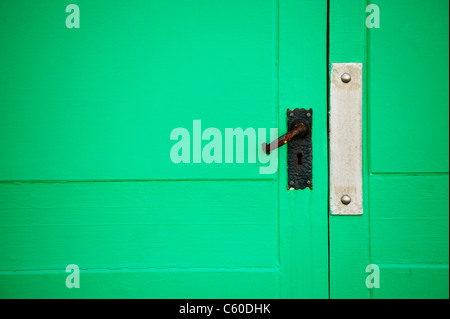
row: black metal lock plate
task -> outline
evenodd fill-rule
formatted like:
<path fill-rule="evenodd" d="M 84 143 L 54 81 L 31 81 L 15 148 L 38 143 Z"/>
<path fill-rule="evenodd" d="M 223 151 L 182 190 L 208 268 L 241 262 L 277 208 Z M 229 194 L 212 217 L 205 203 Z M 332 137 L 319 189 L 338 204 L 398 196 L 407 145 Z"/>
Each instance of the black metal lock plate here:
<path fill-rule="evenodd" d="M 288 188 L 301 189 L 309 188 L 312 189 L 312 109 L 309 110 L 296 108 L 292 110 L 287 109 L 287 121 L 288 131 L 291 131 L 295 128 L 294 123 L 298 122 L 299 120 L 306 124 L 308 128 L 306 135 L 294 137 L 288 144 L 288 157 L 287 161 L 288 169 Z"/>

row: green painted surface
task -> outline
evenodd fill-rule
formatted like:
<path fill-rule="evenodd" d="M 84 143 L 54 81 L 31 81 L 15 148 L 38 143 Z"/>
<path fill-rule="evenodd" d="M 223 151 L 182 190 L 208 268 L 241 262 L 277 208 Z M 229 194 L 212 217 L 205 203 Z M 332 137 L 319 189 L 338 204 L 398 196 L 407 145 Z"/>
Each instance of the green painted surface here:
<path fill-rule="evenodd" d="M 370 264 L 369 239 L 369 214 L 367 214 L 368 193 L 364 187 L 363 192 L 363 208 L 365 213 L 360 216 L 329 216 L 330 258 L 330 298 L 370 298 L 370 293 L 365 284 L 366 277 L 365 268 Z M 367 76 L 366 55 L 366 34 L 365 19 L 367 15 L 365 11 L 366 5 L 365 1 L 355 0 L 348 1 L 340 0 L 330 0 L 330 8 L 329 63 L 363 63 L 363 186 L 368 184 L 367 166 L 368 144 L 368 139 L 366 126 L 367 120 L 367 84 L 364 80 Z"/>
<path fill-rule="evenodd" d="M 419 264 L 448 265 L 449 257 L 449 215 L 448 194 L 449 190 L 448 177 L 443 175 L 435 176 L 398 176 L 372 175 L 370 182 L 370 192 L 371 200 L 369 204 L 371 223 L 371 254 L 373 262 L 384 264 Z"/>
<path fill-rule="evenodd" d="M 221 269 L 217 268 L 207 269 L 198 269 L 193 268 L 184 270 L 151 269 L 141 270 L 82 270 L 79 289 L 67 289 L 64 283 L 66 279 L 67 274 L 62 271 L 51 271 L 39 272 L 29 271 L 21 273 L 15 272 L 2 273 L 1 282 L 3 287 L 7 287 L 8 291 L 3 293 L 1 297 L 40 298 L 128 298 L 249 298 L 279 298 L 279 292 L 273 287 L 279 287 L 279 272 L 275 269 Z"/>
<path fill-rule="evenodd" d="M 364 62 L 363 123 L 364 214 L 360 216 L 328 216 L 327 131 L 327 0 L 191 1 L 77 1 L 81 11 L 81 29 L 65 28 L 67 1 L 0 1 L 0 297 L 8 298 L 448 298 L 449 261 L 448 174 L 448 5 L 447 1 L 378 1 L 381 17 L 380 29 L 366 29 L 366 0 L 329 0 L 329 62 Z M 281 134 L 286 131 L 285 109 L 296 107 L 314 108 L 313 141 L 313 191 L 287 191 L 286 148 L 279 149 L 279 171 L 273 175 L 259 175 L 259 164 L 173 164 L 170 159 L 170 132 L 178 126 L 192 130 L 192 120 L 201 119 L 203 128 L 279 128 Z M 66 265 L 74 263 L 81 267 L 80 289 L 66 289 Z M 372 263 L 380 266 L 380 288 L 367 289 L 365 267 Z"/>
<path fill-rule="evenodd" d="M 449 102 L 449 23 L 448 16 L 449 2 L 444 0 L 422 1 L 386 1 L 376 2 L 380 5 L 382 25 L 379 29 L 373 29 L 369 32 L 368 51 L 368 100 L 370 112 L 370 169 L 372 173 L 448 172 L 449 164 L 449 136 L 448 132 Z M 424 132 L 419 128 L 424 124 Z M 427 78 L 422 77 L 425 73 Z"/>
<path fill-rule="evenodd" d="M 366 15 L 364 1 L 350 1 L 332 0 L 330 8 L 330 62 L 365 62 L 363 107 L 364 165 L 364 215 L 359 217 L 330 216 L 330 290 L 332 298 L 449 298 L 449 265 L 448 129 L 448 104 L 449 100 L 448 81 L 448 2 L 439 0 L 431 1 L 377 1 L 380 11 L 380 28 L 366 29 L 364 22 Z M 365 285 L 366 276 L 365 269 L 368 264 L 377 264 L 380 268 L 380 288 L 368 289 Z"/>
<path fill-rule="evenodd" d="M 65 25 L 67 1 L 10 1 L 0 1 L 0 298 L 58 297 L 135 298 L 328 298 L 328 224 L 326 195 L 328 190 L 327 159 L 326 55 L 327 1 L 266 0 L 242 1 L 74 1 L 80 8 L 80 29 L 68 29 Z M 280 134 L 286 131 L 285 110 L 294 107 L 314 108 L 314 191 L 290 191 L 286 189 L 286 147 L 279 152 L 279 172 L 273 175 L 259 175 L 259 164 L 173 164 L 170 159 L 170 133 L 174 128 L 184 127 L 192 132 L 193 120 L 201 119 L 203 128 L 279 128 Z M 67 289 L 65 267 L 75 263 L 81 268 L 79 289 Z"/>
<path fill-rule="evenodd" d="M 0 180 L 132 180 L 222 178 L 257 179 L 269 177 L 260 175 L 257 164 L 237 165 L 175 165 L 170 160 L 170 149 L 174 143 L 168 139 L 173 128 L 182 127 L 192 130 L 193 120 L 201 119 L 203 128 L 214 127 L 223 130 L 228 127 L 276 128 L 277 100 L 277 17 L 273 1 L 230 1 L 224 3 L 198 0 L 188 4 L 181 1 L 79 1 L 81 29 L 68 29 L 65 25 L 67 3 L 54 1 L 26 2 L 4 1 L 0 4 L 2 39 L 0 93 L 2 104 L 0 131 L 3 146 L 0 151 Z"/>

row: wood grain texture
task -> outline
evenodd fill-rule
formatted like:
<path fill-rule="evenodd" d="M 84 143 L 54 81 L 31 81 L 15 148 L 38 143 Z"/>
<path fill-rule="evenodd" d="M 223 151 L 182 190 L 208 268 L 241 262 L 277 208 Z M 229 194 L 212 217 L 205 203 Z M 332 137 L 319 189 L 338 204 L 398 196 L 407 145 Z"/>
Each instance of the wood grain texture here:
<path fill-rule="evenodd" d="M 449 269 L 448 265 L 412 264 L 385 264 L 380 265 L 380 288 L 373 291 L 373 298 L 382 299 L 449 299 Z"/>
<path fill-rule="evenodd" d="M 381 22 L 380 29 L 365 29 L 365 2 L 332 0 L 330 4 L 330 62 L 364 62 L 366 70 L 363 103 L 363 124 L 364 210 L 367 214 L 357 217 L 330 216 L 330 286 L 332 298 L 448 298 L 449 221 L 448 216 L 448 40 L 448 1 L 432 1 L 426 5 L 419 1 L 409 1 L 407 5 L 397 1 L 378 1 Z M 366 278 L 365 268 L 370 262 L 380 266 L 380 288 L 367 289 L 364 282 Z M 431 81 L 422 81 L 418 75 L 425 71 Z M 425 124 L 423 131 L 416 129 Z"/>
<path fill-rule="evenodd" d="M 61 226 L 74 225 L 82 226 L 97 225 L 190 224 L 196 225 L 207 224 L 251 224 L 270 225 L 276 221 L 277 183 L 268 181 L 255 183 L 250 181 L 173 181 L 171 182 L 76 182 L 54 183 L 0 183 L 0 226 Z"/>
<path fill-rule="evenodd" d="M 280 133 L 286 133 L 286 110 L 296 108 L 313 109 L 313 128 L 312 132 L 313 158 L 313 190 L 307 189 L 299 191 L 287 190 L 287 148 L 279 148 L 279 180 L 279 225 L 280 233 L 281 297 L 286 298 L 304 297 L 311 298 L 328 298 L 328 262 L 327 203 L 325 199 L 328 191 L 327 145 L 326 68 L 326 16 L 327 12 L 326 1 L 310 0 L 306 1 L 288 0 L 280 0 L 279 21 L 280 53 L 279 84 L 279 121 Z"/>
<path fill-rule="evenodd" d="M 277 269 L 195 269 L 185 270 L 181 269 L 163 270 L 142 269 L 136 270 L 80 270 L 80 289 L 66 289 L 65 282 L 67 274 L 61 269 L 56 271 L 36 272 L 31 271 L 23 272 L 0 272 L 0 297 L 5 298 L 105 298 L 147 298 L 216 299 L 247 298 L 251 296 L 255 298 L 279 298 L 279 274 Z M 39 289 L 30 289 L 30 287 L 39 287 Z"/>
<path fill-rule="evenodd" d="M 0 180 L 130 180 L 214 178 L 265 179 L 274 177 L 259 175 L 259 164 L 228 164 L 206 165 L 174 164 L 170 157 L 170 149 L 176 142 L 170 140 L 171 131 L 180 126 L 192 132 L 193 120 L 202 120 L 202 128 L 214 127 L 220 129 L 241 127 L 264 128 L 277 127 L 275 98 L 277 94 L 276 35 L 273 31 L 277 26 L 273 11 L 273 0 L 229 1 L 225 4 L 218 1 L 196 0 L 188 4 L 183 0 L 130 2 L 117 0 L 109 3 L 106 10 L 104 3 L 81 0 L 77 3 L 82 10 L 82 26 L 77 30 L 65 28 L 65 5 L 46 0 L 38 3 L 34 1 L 3 1 L 0 5 L 0 24 L 2 43 L 0 54 L 0 142 Z"/>
<path fill-rule="evenodd" d="M 368 87 L 369 119 L 367 126 L 370 144 L 369 156 L 370 186 L 370 235 L 371 263 L 380 264 L 381 281 L 379 289 L 372 289 L 373 298 L 448 298 L 449 263 L 448 122 L 448 10 L 449 2 L 434 0 L 425 4 L 420 1 L 410 1 L 406 7 L 398 1 L 377 1 L 381 11 L 381 28 L 368 30 Z M 424 70 L 431 81 L 422 81 L 418 76 Z M 426 127 L 423 132 L 417 129 L 422 125 Z"/>
<path fill-rule="evenodd" d="M 370 204 L 371 218 L 371 240 L 372 262 L 387 264 L 435 264 L 448 265 L 449 255 L 449 204 L 448 200 L 449 184 L 448 175 L 436 176 L 408 176 L 372 175 L 370 183 L 371 200 Z"/>
<path fill-rule="evenodd" d="M 369 63 L 368 82 L 371 125 L 370 129 L 371 143 L 371 153 L 370 160 L 371 172 L 448 172 L 449 166 L 448 156 L 449 152 L 449 89 L 449 17 L 444 13 L 449 11 L 449 1 L 433 0 L 425 2 L 416 0 L 408 2 L 383 0 L 376 3 L 380 6 L 382 24 L 379 29 L 373 29 L 369 32 L 370 40 L 368 44 Z M 426 73 L 427 81 L 420 76 Z"/>
<path fill-rule="evenodd" d="M 324 298 L 328 298 L 327 229 L 327 184 L 326 81 L 326 1 L 309 0 L 189 1 L 109 1 L 106 9 L 104 3 L 80 0 L 81 28 L 75 31 L 65 28 L 65 5 L 45 1 L 0 1 L 0 33 L 5 49 L 0 51 L 0 238 L 0 297 L 13 298 L 70 298 Z M 286 152 L 281 150 L 278 174 L 259 175 L 259 164 L 173 164 L 170 159 L 170 133 L 174 128 L 183 127 L 192 131 L 193 120 L 202 120 L 202 128 L 274 128 L 285 129 L 285 114 L 288 107 L 314 108 L 314 191 L 293 193 L 286 189 Z M 65 288 L 65 267 L 73 262 L 81 267 L 81 289 Z"/>
<path fill-rule="evenodd" d="M 87 269 L 96 268 L 195 267 L 243 267 L 247 266 L 264 267 L 278 266 L 278 245 L 276 183 L 268 182 L 260 184 L 238 182 L 223 184 L 219 182 L 168 182 L 142 183 L 49 183 L 1 184 L 1 219 L 0 270 L 57 269 L 73 263 Z M 174 186 L 183 191 L 174 193 Z"/>
<path fill-rule="evenodd" d="M 361 216 L 329 216 L 330 256 L 330 298 L 370 298 L 370 293 L 365 284 L 365 279 L 367 275 L 364 271 L 369 262 L 369 213 Z M 351 0 L 331 0 L 329 15 L 329 63 L 363 63 L 363 79 L 366 78 L 367 71 L 365 67 L 366 63 L 366 28 L 364 23 L 365 19 L 365 1 Z M 368 211 L 369 194 L 367 190 L 368 180 L 367 142 L 368 138 L 366 125 L 367 121 L 367 100 L 366 81 L 363 81 L 363 206 L 364 213 Z"/>

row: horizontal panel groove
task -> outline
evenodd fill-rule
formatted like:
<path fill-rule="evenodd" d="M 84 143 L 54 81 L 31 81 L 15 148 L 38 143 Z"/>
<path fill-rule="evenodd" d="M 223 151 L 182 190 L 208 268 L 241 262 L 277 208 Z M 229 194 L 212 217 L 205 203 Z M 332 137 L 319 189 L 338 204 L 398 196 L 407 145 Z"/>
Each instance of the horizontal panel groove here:
<path fill-rule="evenodd" d="M 449 174 L 449 172 L 370 172 L 370 175 L 380 175 L 399 176 L 444 176 L 448 176 Z"/>
<path fill-rule="evenodd" d="M 449 220 L 449 216 L 448 216 L 444 218 L 424 217 L 417 217 L 413 216 L 409 217 L 410 216 L 400 217 L 378 217 L 374 216 L 376 217 L 371 218 L 371 221 L 417 221 L 417 220 L 424 221 L 431 221 L 429 220 L 438 221 L 447 221 Z"/>
<path fill-rule="evenodd" d="M 240 179 L 232 178 L 213 178 L 203 179 L 205 178 L 198 179 L 192 178 L 194 179 L 106 179 L 84 180 L 0 180 L 0 184 L 5 184 L 40 183 L 63 183 L 61 184 L 70 183 L 125 183 L 130 182 L 130 183 L 153 182 L 229 182 L 256 182 L 272 182 L 277 180 L 276 175 L 272 178 L 244 178 Z"/>
<path fill-rule="evenodd" d="M 225 271 L 236 272 L 278 272 L 281 268 L 278 266 L 270 267 L 248 266 L 242 267 L 158 267 L 136 268 L 123 267 L 117 268 L 85 268 L 80 267 L 80 272 L 150 272 L 164 272 L 177 271 L 208 272 L 206 271 L 215 272 L 213 271 L 221 272 Z M 32 269 L 10 270 L 4 270 L 0 269 L 0 275 L 4 274 L 37 273 L 59 273 L 64 272 L 65 274 L 65 269 Z"/>
<path fill-rule="evenodd" d="M 398 268 L 413 268 L 418 269 L 422 268 L 427 269 L 449 269 L 449 264 L 444 264 L 432 263 L 434 264 L 426 263 L 412 263 L 414 264 L 408 263 L 396 263 L 394 264 L 376 264 L 381 268 L 393 268 L 391 269 Z"/>
<path fill-rule="evenodd" d="M 26 225 L 14 224 L 4 225 L 0 225 L 0 228 L 24 228 L 49 227 L 47 228 L 54 227 L 103 227 L 118 226 L 123 227 L 132 226 L 136 227 L 145 226 L 218 226 L 226 225 L 229 226 L 231 225 L 236 226 L 273 226 L 273 223 L 247 223 L 225 222 L 219 221 L 216 223 L 160 223 L 112 223 L 90 224 L 48 224 Z"/>

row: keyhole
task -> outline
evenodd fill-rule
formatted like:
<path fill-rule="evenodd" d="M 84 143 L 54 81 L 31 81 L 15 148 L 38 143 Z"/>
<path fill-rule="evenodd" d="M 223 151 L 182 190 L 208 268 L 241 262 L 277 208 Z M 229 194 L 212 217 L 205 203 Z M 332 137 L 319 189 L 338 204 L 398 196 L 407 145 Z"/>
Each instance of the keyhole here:
<path fill-rule="evenodd" d="M 302 166 L 303 164 L 303 155 L 301 152 L 297 154 L 297 162 L 299 166 Z"/>

